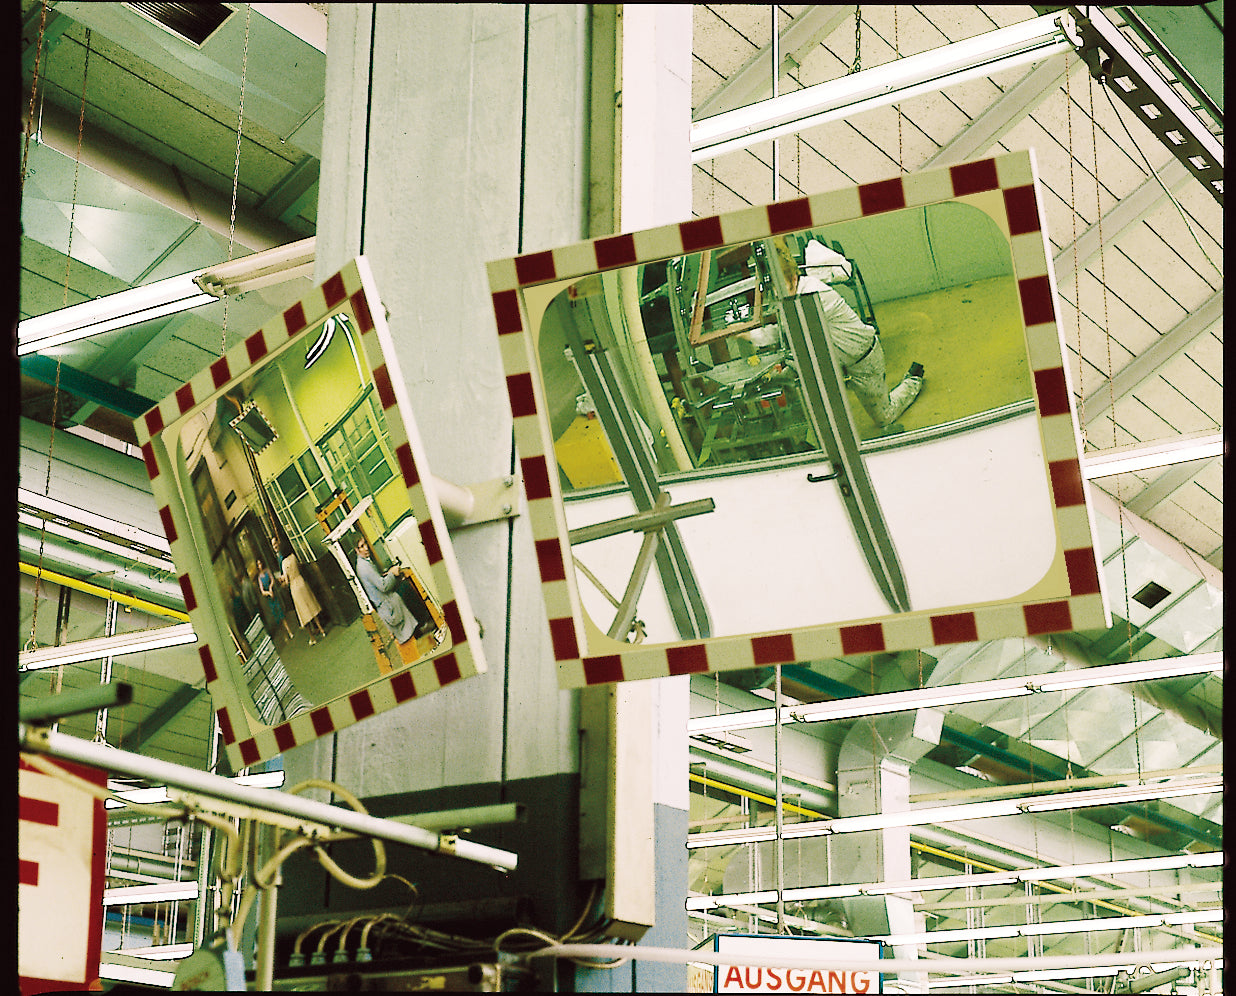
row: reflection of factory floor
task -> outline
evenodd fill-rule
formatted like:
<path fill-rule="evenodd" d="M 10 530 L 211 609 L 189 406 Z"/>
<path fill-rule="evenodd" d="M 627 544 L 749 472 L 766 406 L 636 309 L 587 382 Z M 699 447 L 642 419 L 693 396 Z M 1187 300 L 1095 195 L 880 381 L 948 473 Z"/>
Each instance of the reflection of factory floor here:
<path fill-rule="evenodd" d="M 310 647 L 308 633 L 302 629 L 294 629 L 294 639 L 279 644 L 277 651 L 291 680 L 304 699 L 315 706 L 353 690 L 381 675 L 371 645 L 361 620 L 347 626 L 333 626 L 327 629 L 325 638 Z"/>
<path fill-rule="evenodd" d="M 886 359 L 889 389 L 898 383 L 912 361 L 923 363 L 926 373 L 923 393 L 896 423 L 908 431 L 956 419 L 1030 397 L 1032 393 L 1018 295 L 1011 277 L 984 280 L 954 288 L 878 304 L 875 309 Z M 867 439 L 881 434 L 851 393 L 850 399 L 860 437 Z"/>
<path fill-rule="evenodd" d="M 293 639 L 279 644 L 277 652 L 296 689 L 306 701 L 315 706 L 352 691 L 383 675 L 361 619 L 346 627 L 334 626 L 328 628 L 324 639 L 320 638 L 311 647 L 308 633 L 302 629 L 295 630 Z M 390 641 L 388 649 L 395 671 L 423 656 L 435 647 L 433 633 L 403 645 Z M 385 638 L 390 634 L 379 624 L 381 633 Z"/>

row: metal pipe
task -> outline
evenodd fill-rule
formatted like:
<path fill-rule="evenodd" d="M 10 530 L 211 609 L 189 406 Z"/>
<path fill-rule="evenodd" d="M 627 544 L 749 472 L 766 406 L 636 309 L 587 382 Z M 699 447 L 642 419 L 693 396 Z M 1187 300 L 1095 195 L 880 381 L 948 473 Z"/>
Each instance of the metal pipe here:
<path fill-rule="evenodd" d="M 781 748 L 782 724 L 779 719 L 782 699 L 782 665 L 776 664 L 774 676 L 774 698 L 778 720 L 774 727 L 775 808 L 776 833 L 775 864 L 777 928 L 779 933 L 787 934 L 784 904 L 784 878 L 783 791 Z M 774 73 L 778 61 L 774 47 Z M 774 45 L 776 36 L 775 13 L 774 15 Z"/>
<path fill-rule="evenodd" d="M 663 508 L 656 508 L 611 520 L 570 529 L 569 538 L 571 546 L 632 531 L 652 531 L 678 519 L 711 512 L 715 509 L 715 501 L 711 497 L 674 505 L 668 505 Z"/>
<path fill-rule="evenodd" d="M 40 569 L 24 562 L 19 562 L 19 572 L 34 577 L 40 577 L 45 581 L 67 587 L 105 599 L 112 599 L 120 604 L 139 609 L 149 614 L 173 618 L 185 622 L 190 621 L 187 613 L 144 600 L 133 596 L 111 591 L 103 587 L 44 568 Z"/>
<path fill-rule="evenodd" d="M 212 905 L 208 897 L 213 891 L 209 880 L 214 842 L 214 829 L 208 824 L 203 823 L 197 865 L 197 898 L 195 906 L 192 940 L 195 949 L 200 948 L 206 943 L 206 938 L 214 933 L 214 925 L 210 921 Z M 220 729 L 217 715 L 212 713 L 210 721 L 210 731 L 208 748 L 207 771 L 213 773 L 218 766 Z"/>
<path fill-rule="evenodd" d="M 513 853 L 362 813 L 330 805 L 276 790 L 245 786 L 223 777 L 69 736 L 19 725 L 19 743 L 23 749 L 42 752 L 59 758 L 126 774 L 262 810 L 426 850 L 449 854 L 507 871 L 516 868 L 517 856 Z"/>
<path fill-rule="evenodd" d="M 124 706 L 132 701 L 133 686 L 122 681 L 104 685 L 87 687 L 19 705 L 19 722 L 35 724 L 50 720 L 58 720 L 67 716 L 102 710 L 112 707 Z"/>

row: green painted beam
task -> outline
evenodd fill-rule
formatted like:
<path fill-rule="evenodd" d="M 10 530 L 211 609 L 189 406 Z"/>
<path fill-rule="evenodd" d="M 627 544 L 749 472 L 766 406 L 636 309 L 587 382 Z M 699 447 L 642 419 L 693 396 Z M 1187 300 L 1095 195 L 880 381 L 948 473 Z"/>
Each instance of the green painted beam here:
<path fill-rule="evenodd" d="M 87 374 L 61 363 L 59 373 L 59 389 L 87 401 L 135 419 L 155 405 L 155 401 Z M 46 356 L 33 355 L 20 358 L 20 373 L 49 386 L 57 385 L 57 362 Z"/>

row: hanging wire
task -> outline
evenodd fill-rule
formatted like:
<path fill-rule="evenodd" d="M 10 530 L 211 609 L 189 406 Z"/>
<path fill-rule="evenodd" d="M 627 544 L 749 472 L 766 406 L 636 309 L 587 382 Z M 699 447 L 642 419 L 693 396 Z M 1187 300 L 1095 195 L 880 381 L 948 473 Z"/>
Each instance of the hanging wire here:
<path fill-rule="evenodd" d="M 66 252 L 66 267 L 63 294 L 64 305 L 67 306 L 71 261 L 71 249 L 78 194 L 78 183 L 83 135 L 91 40 L 92 32 L 88 28 L 85 33 L 85 51 L 73 187 Z M 37 648 L 37 619 L 41 592 L 47 521 L 45 517 L 40 528 L 38 557 L 34 589 L 31 627 L 26 649 L 31 650 Z M 50 497 L 50 484 L 53 462 L 56 425 L 59 416 L 58 409 L 62 363 L 61 357 L 57 356 L 50 422 L 47 470 L 44 485 L 44 497 Z M 58 665 L 52 679 L 52 691 L 57 694 L 63 686 L 64 665 Z M 40 28 L 40 48 L 42 43 L 43 32 Z M 32 108 L 34 98 L 32 89 Z"/>
<path fill-rule="evenodd" d="M 903 153 L 902 115 L 900 102 L 895 107 L 898 131 L 898 164 L 900 172 L 905 173 Z M 893 34 L 894 46 L 894 59 L 900 59 L 899 43 L 898 4 L 893 4 L 894 24 Z"/>
<path fill-rule="evenodd" d="M 1151 165 L 1141 148 L 1134 139 L 1118 109 L 1107 86 L 1103 86 L 1102 90 L 1112 108 L 1113 113 L 1132 146 L 1136 148 L 1148 172 L 1157 182 L 1176 209 L 1203 257 L 1219 277 L 1223 279 L 1223 271 L 1216 265 L 1209 252 L 1203 247 L 1187 214 L 1159 174 Z"/>
<path fill-rule="evenodd" d="M 248 53 L 252 4 L 246 4 L 245 32 L 243 48 L 237 128 L 236 132 L 237 136 L 229 224 L 229 237 L 227 259 L 230 263 L 233 254 L 235 237 L 235 227 L 237 208 L 243 122 L 243 110 L 246 86 Z M 225 293 L 224 298 L 220 352 L 221 357 L 226 353 L 228 308 L 230 295 Z"/>
<path fill-rule="evenodd" d="M 40 67 L 44 44 L 46 24 L 49 7 L 49 0 L 43 0 L 33 66 L 29 108 L 23 144 L 19 186 L 19 201 L 24 191 L 24 185 L 27 174 L 27 168 L 30 140 L 35 126 L 34 111 L 40 78 Z"/>
<path fill-rule="evenodd" d="M 862 67 L 861 56 L 861 34 L 862 24 L 861 5 L 855 4 L 855 51 L 854 60 L 850 68 L 847 73 L 847 75 L 860 72 Z"/>

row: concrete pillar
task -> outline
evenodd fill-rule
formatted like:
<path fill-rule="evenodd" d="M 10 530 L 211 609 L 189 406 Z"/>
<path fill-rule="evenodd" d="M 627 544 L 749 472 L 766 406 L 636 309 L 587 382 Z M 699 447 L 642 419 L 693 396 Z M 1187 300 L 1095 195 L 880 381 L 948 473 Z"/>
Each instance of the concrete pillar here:
<path fill-rule="evenodd" d="M 433 475 L 458 484 L 486 481 L 513 471 L 512 428 L 483 264 L 492 259 L 543 249 L 615 230 L 653 225 L 690 217 L 690 7 L 673 5 L 625 7 L 622 55 L 642 62 L 624 106 L 627 127 L 652 117 L 652 129 L 630 139 L 632 195 L 614 206 L 614 86 L 615 10 L 584 5 L 336 4 L 330 5 L 316 275 L 321 280 L 359 252 L 368 258 L 387 312 L 397 359 Z M 451 534 L 457 559 L 482 631 L 488 672 L 285 755 L 289 784 L 314 776 L 338 780 L 382 816 L 508 801 L 527 805 L 529 824 L 473 836 L 518 852 L 521 867 L 511 876 L 387 848 L 391 869 L 417 882 L 424 916 L 444 901 L 526 899 L 534 923 L 552 933 L 566 930 L 582 910 L 577 868 L 579 696 L 558 690 L 531 536 L 524 518 L 475 526 Z M 644 943 L 685 945 L 686 680 L 653 689 L 659 764 L 654 780 L 658 924 Z M 407 908 L 406 889 L 352 894 L 303 863 L 304 875 L 287 872 L 278 910 L 285 921 L 374 907 Z M 685 968 L 633 966 L 605 974 L 561 965 L 560 987 L 614 991 L 685 990 Z M 345 868 L 372 861 L 363 847 L 335 846 Z"/>
<path fill-rule="evenodd" d="M 840 749 L 837 773 L 838 811 L 839 817 L 908 811 L 911 765 L 939 743 L 944 715 L 936 710 L 922 709 L 854 722 Z M 900 881 L 912 878 L 909 827 L 894 827 L 876 831 L 839 835 L 832 841 L 832 869 L 846 869 L 846 881 Z M 908 933 L 918 930 L 913 900 L 902 896 L 869 896 L 842 900 L 848 926 L 856 937 Z M 912 991 L 925 991 L 925 978 L 900 974 L 901 981 L 915 987 Z M 916 958 L 916 947 L 893 948 L 893 958 Z"/>
<path fill-rule="evenodd" d="M 616 28 L 620 80 L 615 119 L 619 148 L 616 218 L 608 229 L 599 215 L 599 198 L 593 200 L 593 236 L 610 231 L 631 231 L 682 221 L 691 218 L 690 91 L 692 56 L 692 6 L 673 4 L 623 4 Z M 686 725 L 689 713 L 689 680 L 688 676 L 638 683 L 649 687 L 623 690 L 617 708 L 647 713 L 654 736 L 652 782 L 655 895 L 655 925 L 642 937 L 641 945 L 680 948 L 687 947 L 687 919 L 683 903 L 688 887 L 686 840 L 689 813 L 688 756 Z M 686 992 L 687 966 L 635 961 L 614 971 L 576 971 L 578 991 Z M 600 30 L 593 33 L 594 47 L 602 44 Z M 595 108 L 593 122 L 603 117 Z"/>

